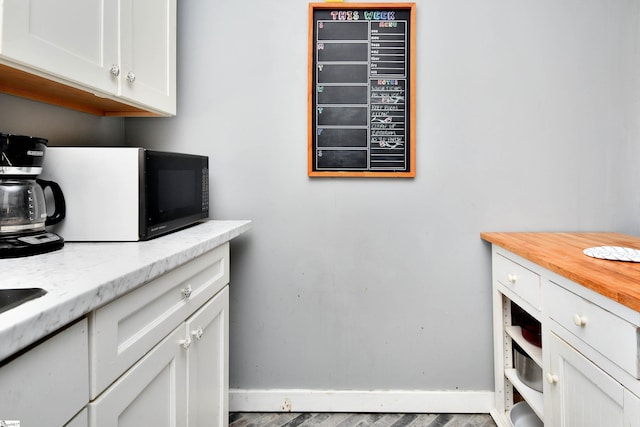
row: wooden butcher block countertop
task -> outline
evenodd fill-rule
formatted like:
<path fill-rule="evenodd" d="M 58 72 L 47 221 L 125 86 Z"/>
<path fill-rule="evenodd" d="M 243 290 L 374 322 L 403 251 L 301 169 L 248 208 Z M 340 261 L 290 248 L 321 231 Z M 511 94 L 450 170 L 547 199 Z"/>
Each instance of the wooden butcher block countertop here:
<path fill-rule="evenodd" d="M 481 232 L 481 238 L 599 293 L 636 311 L 640 311 L 640 263 L 597 259 L 583 254 L 584 249 L 600 246 L 621 246 L 640 250 L 640 238 L 616 233 L 586 232 L 555 232 L 545 233 L 523 232 Z"/>

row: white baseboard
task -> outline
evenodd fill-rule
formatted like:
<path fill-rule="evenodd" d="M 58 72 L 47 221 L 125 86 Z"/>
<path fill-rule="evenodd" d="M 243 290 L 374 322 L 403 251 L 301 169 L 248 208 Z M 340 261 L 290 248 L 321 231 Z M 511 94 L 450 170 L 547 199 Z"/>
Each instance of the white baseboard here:
<path fill-rule="evenodd" d="M 373 413 L 377 412 L 398 413 L 489 413 L 495 406 L 495 400 L 493 391 L 406 391 L 402 390 L 378 391 L 308 390 L 298 389 L 272 389 L 266 390 L 244 389 L 229 389 L 229 412 L 366 412 Z"/>

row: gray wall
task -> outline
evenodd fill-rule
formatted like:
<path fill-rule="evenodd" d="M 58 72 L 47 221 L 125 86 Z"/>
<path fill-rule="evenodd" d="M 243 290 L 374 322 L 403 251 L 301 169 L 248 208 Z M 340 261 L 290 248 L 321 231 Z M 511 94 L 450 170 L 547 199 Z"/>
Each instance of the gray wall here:
<path fill-rule="evenodd" d="M 609 230 L 638 234 L 640 199 L 638 192 L 640 62 L 637 0 L 541 0 L 522 2 L 507 0 L 418 0 L 417 173 L 416 179 L 311 179 L 307 177 L 307 2 L 288 0 L 244 2 L 179 1 L 179 116 L 169 119 L 125 119 L 104 119 L 0 95 L 0 129 L 52 137 L 57 144 L 91 140 L 107 145 L 126 137 L 127 144 L 210 155 L 213 217 L 217 219 L 254 219 L 254 230 L 232 243 L 231 332 L 231 388 L 487 390 L 492 387 L 489 248 L 478 236 L 484 230 Z"/>
<path fill-rule="evenodd" d="M 100 117 L 4 94 L 0 94 L 0 132 L 41 137 L 48 139 L 50 146 L 61 145 L 98 145 L 111 146 L 124 144 L 124 119 L 119 117 Z"/>
<path fill-rule="evenodd" d="M 486 230 L 609 230 L 635 233 L 639 231 L 637 178 L 639 97 L 638 16 L 640 3 L 635 0 L 417 1 L 417 176 L 414 180 L 307 178 L 307 2 L 288 0 L 250 2 L 205 2 L 184 0 L 179 2 L 179 89 L 178 117 L 166 120 L 127 119 L 127 143 L 210 155 L 213 217 L 223 219 L 253 218 L 256 227 L 234 246 L 231 294 L 231 388 L 486 390 L 493 387 L 489 247 L 480 240 L 479 233 Z"/>

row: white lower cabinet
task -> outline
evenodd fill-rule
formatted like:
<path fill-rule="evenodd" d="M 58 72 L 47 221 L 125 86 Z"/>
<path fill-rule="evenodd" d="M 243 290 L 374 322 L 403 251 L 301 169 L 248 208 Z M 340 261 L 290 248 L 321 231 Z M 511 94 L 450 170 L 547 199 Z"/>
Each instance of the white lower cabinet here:
<path fill-rule="evenodd" d="M 494 344 L 494 353 L 495 397 L 495 409 L 490 412 L 497 424 L 502 427 L 510 426 L 509 413 L 520 396 L 530 406 L 532 410 L 541 420 L 545 420 L 543 394 L 526 385 L 519 377 L 515 368 L 514 346 L 517 344 L 526 355 L 542 369 L 542 349 L 526 340 L 522 334 L 523 328 L 518 323 L 513 309 L 518 308 L 530 316 L 530 321 L 540 323 L 541 315 L 541 282 L 540 275 L 532 269 L 530 265 L 519 258 L 511 258 L 497 252 L 494 247 L 492 262 L 492 272 Z"/>
<path fill-rule="evenodd" d="M 180 342 L 184 337 L 183 326 L 175 330 L 95 400 L 89 404 L 90 426 L 132 427 L 147 426 L 161 427 L 166 426 L 186 426 L 186 353 Z"/>
<path fill-rule="evenodd" d="M 229 243 L 227 242 L 185 263 L 93 311 L 88 315 L 20 353 L 0 362 L 0 420 L 17 420 L 25 427 L 131 427 L 154 426 L 181 427 L 228 426 L 229 258 Z"/>
<path fill-rule="evenodd" d="M 229 281 L 229 245 L 225 244 L 214 249 L 185 264 L 170 271 L 129 293 L 98 309 L 90 314 L 91 374 L 91 396 L 93 400 L 164 338 L 220 291 Z"/>
<path fill-rule="evenodd" d="M 61 331 L 0 367 L 0 415 L 2 420 L 19 420 L 22 426 L 44 427 L 49 426 L 63 426 L 81 411 L 88 400 L 88 356 L 87 319 L 85 318 Z"/>
<path fill-rule="evenodd" d="M 88 408 L 85 407 L 85 408 L 76 415 L 72 420 L 67 423 L 64 427 L 88 427 L 89 423 L 88 418 Z"/>
<path fill-rule="evenodd" d="M 188 426 L 192 427 L 203 426 L 226 426 L 228 422 L 228 330 L 229 316 L 228 312 L 229 302 L 228 287 L 226 287 L 186 322 L 186 332 L 191 338 L 191 344 L 187 350 L 187 385 L 188 409 L 187 414 Z"/>
<path fill-rule="evenodd" d="M 636 426 L 640 423 L 640 419 L 634 419 L 640 400 L 626 389 L 619 383 L 569 345 L 552 333 L 549 343 L 550 347 L 550 369 L 547 375 L 551 385 L 550 390 L 552 406 L 550 425 L 561 427 L 569 427 Z"/>
<path fill-rule="evenodd" d="M 224 426 L 228 421 L 227 391 L 228 387 L 228 287 L 226 287 L 155 347 L 94 401 L 89 404 L 90 426 L 138 427 L 143 426 L 200 426 L 207 425 Z"/>
<path fill-rule="evenodd" d="M 89 405 L 89 425 L 93 427 L 174 426 L 223 426 L 228 424 L 228 317 L 229 246 L 225 244 L 175 269 L 99 309 L 90 315 L 91 369 L 91 401 Z"/>
<path fill-rule="evenodd" d="M 496 404 L 491 413 L 499 427 L 511 426 L 509 412 L 517 401 L 524 400 L 546 427 L 640 427 L 640 388 L 638 360 L 640 360 L 640 320 L 629 309 L 521 257 L 494 245 L 492 254 L 495 390 Z M 536 391 L 522 382 L 514 368 L 514 349 L 516 343 L 542 370 L 543 392 Z M 542 349 L 526 341 L 520 326 L 515 323 L 513 309 L 522 310 L 541 325 Z"/>

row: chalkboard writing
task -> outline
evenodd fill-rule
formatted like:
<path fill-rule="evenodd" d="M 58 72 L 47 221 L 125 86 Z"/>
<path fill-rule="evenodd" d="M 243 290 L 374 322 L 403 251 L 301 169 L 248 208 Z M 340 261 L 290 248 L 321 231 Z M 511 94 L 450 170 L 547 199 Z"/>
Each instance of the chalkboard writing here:
<path fill-rule="evenodd" d="M 309 70 L 309 176 L 382 176 L 415 177 L 415 119 L 414 105 L 415 59 L 415 3 L 312 3 L 309 7 Z"/>

